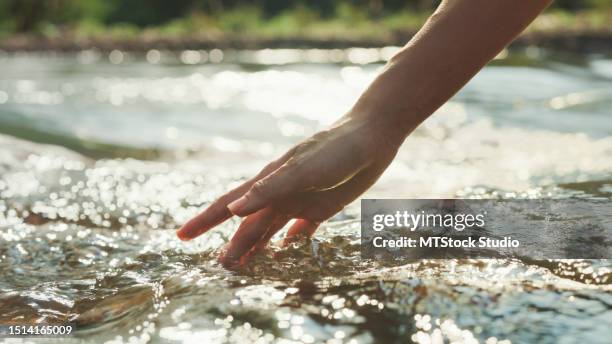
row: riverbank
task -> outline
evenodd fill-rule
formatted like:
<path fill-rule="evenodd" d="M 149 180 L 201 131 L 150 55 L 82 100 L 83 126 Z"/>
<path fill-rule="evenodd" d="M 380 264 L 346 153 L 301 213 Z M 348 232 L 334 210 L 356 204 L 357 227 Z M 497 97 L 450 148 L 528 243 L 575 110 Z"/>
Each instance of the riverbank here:
<path fill-rule="evenodd" d="M 378 39 L 366 38 L 336 37 L 323 38 L 290 36 L 269 38 L 231 35 L 194 36 L 176 37 L 149 37 L 145 35 L 126 38 L 114 38 L 94 37 L 88 38 L 62 37 L 45 37 L 33 35 L 15 35 L 0 41 L 0 50 L 7 52 L 40 52 L 45 51 L 74 52 L 91 49 L 107 52 L 117 49 L 125 51 L 144 52 L 154 49 L 160 49 L 173 51 L 191 49 L 253 49 L 276 48 L 309 48 L 330 49 L 356 47 L 371 47 L 400 46 L 406 43 L 414 35 L 415 31 L 399 31 Z M 555 51 L 603 54 L 612 54 L 612 30 L 570 30 L 551 32 L 533 32 L 522 35 L 512 43 L 512 47 L 535 46 Z"/>
<path fill-rule="evenodd" d="M 74 52 L 91 49 L 95 49 L 108 52 L 116 49 L 125 51 L 144 52 L 154 49 L 174 50 L 199 49 L 258 49 L 273 48 L 338 49 L 353 47 L 371 47 L 400 46 L 409 41 L 416 31 L 398 31 L 378 39 L 354 37 L 330 37 L 326 38 L 308 37 L 261 37 L 230 35 L 193 36 L 175 37 L 150 37 L 145 35 L 126 38 L 95 37 L 81 38 L 68 36 L 52 37 L 47 37 L 35 35 L 15 35 L 0 41 L 0 50 L 7 52 L 38 52 L 47 51 Z M 612 53 L 612 30 L 568 30 L 551 32 L 532 32 L 522 35 L 512 43 L 511 47 L 518 47 L 535 46 L 555 51 L 582 53 L 591 53 L 608 54 Z"/>
<path fill-rule="evenodd" d="M 37 29 L 21 33 L 0 30 L 0 50 L 5 52 L 36 51 L 74 52 L 93 49 L 105 52 L 116 50 L 131 52 L 146 52 L 153 49 L 174 51 L 191 50 L 230 49 L 298 48 L 341 49 L 353 47 L 368 47 L 402 46 L 413 36 L 428 18 L 429 11 L 415 12 L 403 11 L 376 18 L 367 12 L 355 10 L 324 19 L 312 14 L 307 15 L 299 11 L 292 11 L 270 18 L 263 18 L 260 12 L 243 9 L 212 16 L 199 13 L 176 19 L 164 24 L 141 27 L 128 23 L 103 24 L 99 22 L 86 20 L 62 25 L 48 23 L 39 25 Z M 602 8 L 572 12 L 550 10 L 538 17 L 514 43 L 515 47 L 537 46 L 554 51 L 603 54 L 612 54 L 612 13 L 611 9 Z"/>

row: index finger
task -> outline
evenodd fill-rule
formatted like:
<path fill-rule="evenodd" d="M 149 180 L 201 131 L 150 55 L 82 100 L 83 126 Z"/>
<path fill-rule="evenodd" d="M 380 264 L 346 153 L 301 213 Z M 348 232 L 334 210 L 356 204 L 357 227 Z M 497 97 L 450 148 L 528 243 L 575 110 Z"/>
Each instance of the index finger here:
<path fill-rule="evenodd" d="M 220 197 L 209 206 L 201 213 L 190 220 L 181 227 L 177 232 L 177 236 L 182 240 L 190 240 L 202 234 L 228 219 L 233 215 L 226 206 L 243 195 L 252 187 L 254 183 L 266 176 L 277 169 L 289 159 L 295 150 L 293 148 L 278 159 L 272 162 L 262 169 L 256 176 Z"/>
<path fill-rule="evenodd" d="M 180 228 L 177 232 L 177 236 L 182 240 L 190 240 L 204 233 L 210 229 L 230 218 L 232 215 L 226 205 L 239 197 L 250 188 L 254 181 L 248 181 L 219 198 L 198 215 L 191 219 Z"/>

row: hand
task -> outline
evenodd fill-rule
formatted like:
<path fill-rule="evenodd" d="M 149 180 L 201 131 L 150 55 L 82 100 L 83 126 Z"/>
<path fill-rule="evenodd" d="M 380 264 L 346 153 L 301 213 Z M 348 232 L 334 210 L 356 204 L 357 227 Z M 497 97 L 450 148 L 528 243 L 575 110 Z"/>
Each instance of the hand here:
<path fill-rule="evenodd" d="M 301 235 L 311 235 L 321 222 L 332 216 L 370 187 L 390 163 L 403 139 L 415 128 L 453 95 L 479 70 L 514 38 L 549 4 L 551 0 L 524 1 L 502 0 L 455 1 L 445 0 L 424 26 L 406 46 L 393 57 L 355 104 L 352 111 L 333 127 L 315 135 L 264 168 L 258 175 L 221 197 L 180 229 L 177 234 L 183 240 L 193 239 L 233 215 L 247 216 L 240 226 L 221 257 L 221 263 L 230 267 L 244 262 L 249 255 L 266 244 L 272 236 L 292 218 L 297 218 L 296 223 L 289 229 L 286 241 Z"/>
<path fill-rule="evenodd" d="M 221 255 L 220 260 L 225 267 L 232 267 L 243 264 L 252 253 L 265 246 L 273 235 L 292 219 L 297 219 L 288 232 L 285 243 L 301 236 L 309 236 L 313 234 L 321 222 L 330 218 L 368 189 L 378 178 L 394 158 L 403 138 L 377 122 L 363 117 L 347 116 L 330 129 L 320 132 L 291 149 L 279 159 L 269 164 L 253 178 L 222 196 L 201 213 L 186 223 L 176 234 L 183 240 L 190 240 L 200 235 L 234 215 L 246 217 Z"/>

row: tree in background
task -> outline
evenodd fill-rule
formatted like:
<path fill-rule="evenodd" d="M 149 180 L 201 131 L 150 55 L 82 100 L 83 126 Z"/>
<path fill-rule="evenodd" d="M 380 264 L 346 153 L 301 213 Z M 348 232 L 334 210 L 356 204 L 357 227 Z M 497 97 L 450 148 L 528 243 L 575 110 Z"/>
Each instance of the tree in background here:
<path fill-rule="evenodd" d="M 309 11 L 319 18 L 328 19 L 337 17 L 349 8 L 360 13 L 361 17 L 373 19 L 403 11 L 419 13 L 431 12 L 440 0 L 348 0 L 344 1 L 326 0 L 174 0 L 6 0 L 0 0 L 0 31 L 11 32 L 30 32 L 40 30 L 41 25 L 69 26 L 85 22 L 90 22 L 102 25 L 127 24 L 142 28 L 162 25 L 177 19 L 188 17 L 198 13 L 208 16 L 214 19 L 229 11 L 235 11 L 234 21 L 240 21 L 240 9 L 251 9 L 243 12 L 245 16 L 256 13 L 259 20 L 268 20 L 277 16 L 294 11 Z M 553 8 L 568 11 L 576 11 L 595 8 L 612 10 L 612 0 L 557 0 L 552 4 Z M 345 20 L 350 20 L 352 16 L 346 16 Z"/>

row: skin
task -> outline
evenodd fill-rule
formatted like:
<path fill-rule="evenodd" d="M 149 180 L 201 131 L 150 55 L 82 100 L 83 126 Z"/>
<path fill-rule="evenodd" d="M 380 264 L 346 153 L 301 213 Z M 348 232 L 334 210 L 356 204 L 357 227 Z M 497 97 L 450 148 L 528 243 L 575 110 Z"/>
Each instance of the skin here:
<path fill-rule="evenodd" d="M 193 239 L 235 215 L 245 218 L 220 256 L 220 261 L 225 267 L 232 268 L 244 264 L 250 255 L 265 246 L 273 235 L 281 229 L 292 219 L 297 219 L 288 231 L 285 242 L 289 242 L 303 236 L 311 236 L 320 224 L 334 215 L 372 186 L 392 161 L 404 140 L 416 127 L 459 90 L 487 63 L 492 59 L 550 4 L 551 0 L 445 0 L 412 40 L 390 60 L 383 70 L 361 96 L 351 110 L 328 129 L 320 132 L 294 147 L 278 159 L 267 165 L 261 172 L 238 187 L 221 196 L 201 213 L 186 223 L 176 234 L 183 240 Z"/>

